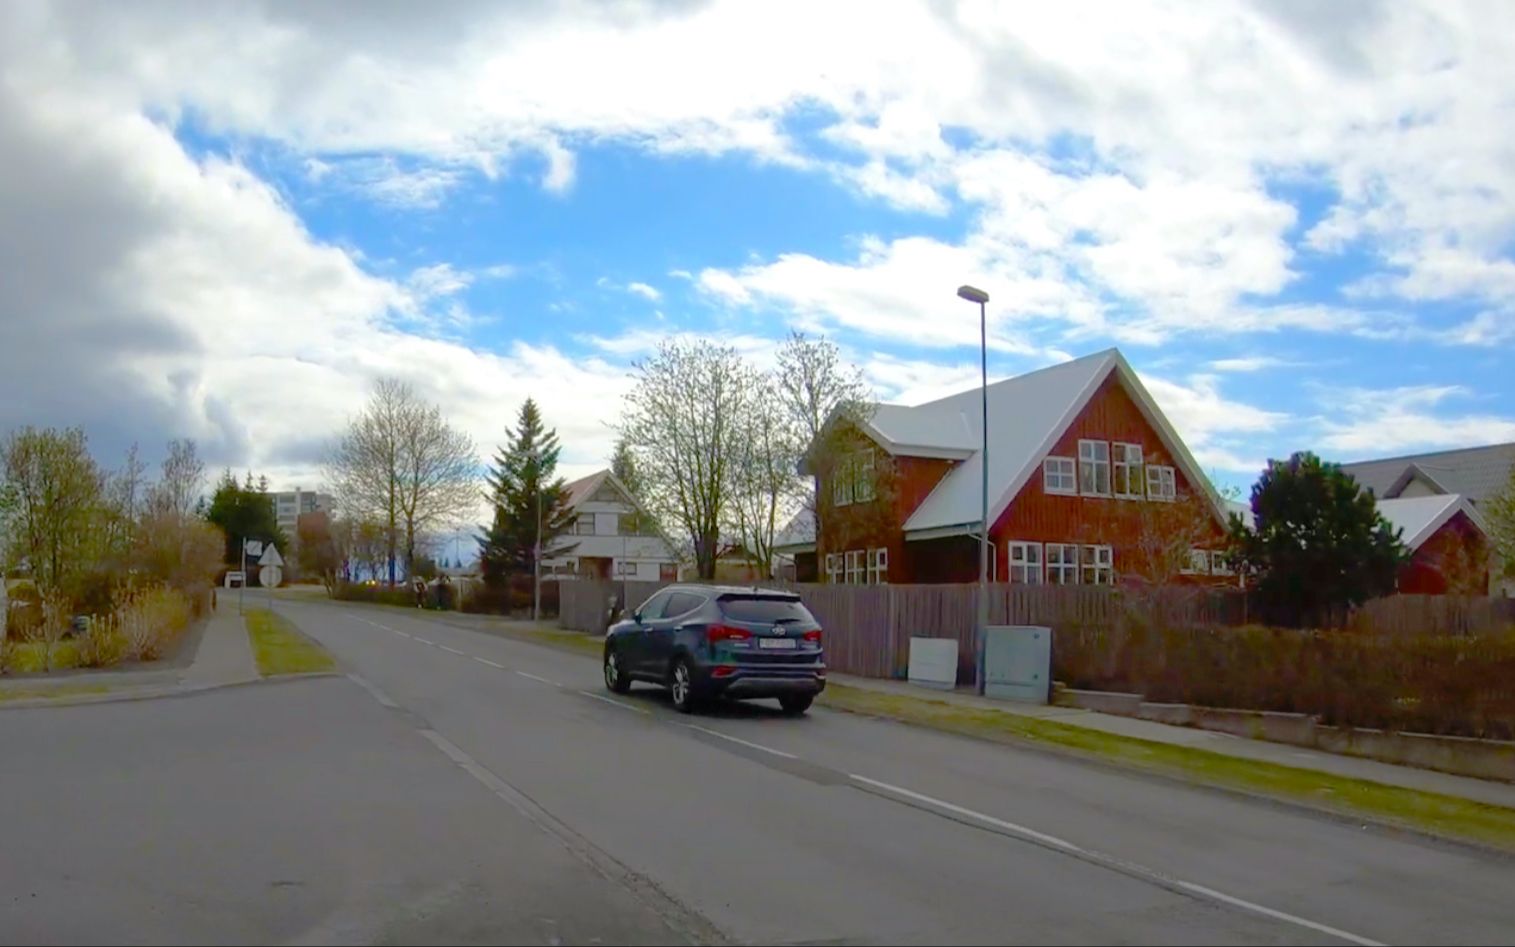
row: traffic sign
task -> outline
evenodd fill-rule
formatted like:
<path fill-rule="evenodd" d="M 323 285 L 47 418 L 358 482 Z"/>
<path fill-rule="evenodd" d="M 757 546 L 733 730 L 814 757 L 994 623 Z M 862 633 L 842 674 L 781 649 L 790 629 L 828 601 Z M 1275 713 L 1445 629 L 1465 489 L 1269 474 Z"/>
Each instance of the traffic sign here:
<path fill-rule="evenodd" d="M 284 562 L 276 547 L 272 543 L 268 543 L 264 549 L 258 561 L 260 566 L 282 566 Z"/>
<path fill-rule="evenodd" d="M 244 545 L 245 555 L 255 558 L 259 557 L 263 551 L 263 542 L 256 540 L 245 540 Z"/>
<path fill-rule="evenodd" d="M 282 570 L 280 566 L 271 564 L 262 566 L 259 571 L 260 584 L 264 587 L 270 589 L 277 587 L 282 582 Z"/>

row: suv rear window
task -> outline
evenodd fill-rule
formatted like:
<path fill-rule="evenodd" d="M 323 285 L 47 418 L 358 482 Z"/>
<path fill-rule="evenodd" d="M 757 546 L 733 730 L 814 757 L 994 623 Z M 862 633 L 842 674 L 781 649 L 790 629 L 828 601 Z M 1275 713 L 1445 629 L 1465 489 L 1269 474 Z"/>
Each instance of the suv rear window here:
<path fill-rule="evenodd" d="M 798 623 L 815 624 L 815 618 L 799 600 L 768 597 L 732 597 L 720 599 L 721 610 L 729 618 L 736 621 L 762 623 Z"/>

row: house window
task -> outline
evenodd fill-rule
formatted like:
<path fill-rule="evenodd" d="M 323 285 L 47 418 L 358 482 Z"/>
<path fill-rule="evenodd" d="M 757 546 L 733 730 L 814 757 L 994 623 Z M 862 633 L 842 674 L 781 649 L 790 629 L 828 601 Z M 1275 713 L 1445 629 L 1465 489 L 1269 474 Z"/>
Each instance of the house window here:
<path fill-rule="evenodd" d="M 617 535 L 628 536 L 635 536 L 642 535 L 640 517 L 640 513 L 623 513 L 618 515 L 617 529 Z"/>
<path fill-rule="evenodd" d="M 875 453 L 874 449 L 865 449 L 854 454 L 853 478 L 854 490 L 854 502 L 860 503 L 872 501 L 876 497 L 874 477 Z"/>
<path fill-rule="evenodd" d="M 1044 459 L 1043 467 L 1044 475 L 1044 493 L 1072 495 L 1077 493 L 1077 484 L 1075 459 L 1068 457 L 1052 456 Z"/>
<path fill-rule="evenodd" d="M 837 506 L 845 506 L 853 503 L 854 491 L 853 457 L 849 454 L 840 456 L 833 471 L 833 503 Z"/>
<path fill-rule="evenodd" d="M 1110 585 L 1114 582 L 1113 565 L 1113 549 L 1107 545 L 1084 545 L 1082 549 L 1082 583 L 1094 585 Z"/>
<path fill-rule="evenodd" d="M 1184 574 L 1208 574 L 1210 570 L 1210 561 L 1209 554 L 1206 550 L 1198 549 L 1191 549 L 1186 563 L 1179 571 Z"/>
<path fill-rule="evenodd" d="M 1211 551 L 1210 556 L 1210 572 L 1215 575 L 1228 576 L 1233 575 L 1234 571 L 1228 559 L 1228 554 L 1223 551 Z"/>
<path fill-rule="evenodd" d="M 1109 496 L 1111 492 L 1110 443 L 1102 441 L 1079 440 L 1080 494 L 1095 496 Z"/>
<path fill-rule="evenodd" d="M 575 521 L 575 535 L 595 535 L 595 516 L 591 513 L 579 515 Z"/>
<path fill-rule="evenodd" d="M 638 572 L 637 564 L 633 562 L 621 561 L 617 563 L 617 574 L 624 576 L 633 576 Z"/>
<path fill-rule="evenodd" d="M 866 550 L 850 550 L 845 553 L 845 562 L 846 572 L 845 583 L 850 584 L 863 584 L 866 578 L 866 564 L 865 560 Z"/>
<path fill-rule="evenodd" d="M 1009 542 L 1008 547 L 1009 571 L 1009 581 L 1013 584 L 1018 583 L 1032 585 L 1043 584 L 1042 555 L 1042 544 L 1031 542 Z"/>
<path fill-rule="evenodd" d="M 1113 492 L 1116 497 L 1139 499 L 1144 496 L 1142 447 L 1138 444 L 1116 443 L 1112 446 L 1114 450 L 1113 481 Z"/>
<path fill-rule="evenodd" d="M 1149 465 L 1146 469 L 1147 497 L 1152 500 L 1171 501 L 1176 500 L 1176 480 L 1173 466 Z"/>
<path fill-rule="evenodd" d="M 838 553 L 828 553 L 825 557 L 826 574 L 828 583 L 833 584 L 840 584 L 842 575 L 842 555 Z"/>
<path fill-rule="evenodd" d="M 1078 584 L 1079 566 L 1078 560 L 1079 546 L 1072 544 L 1047 543 L 1045 547 L 1045 558 L 1046 580 L 1048 584 L 1063 585 Z"/>
<path fill-rule="evenodd" d="M 867 580 L 869 584 L 887 584 L 887 578 L 888 552 L 887 548 L 877 548 L 869 551 L 868 570 Z"/>

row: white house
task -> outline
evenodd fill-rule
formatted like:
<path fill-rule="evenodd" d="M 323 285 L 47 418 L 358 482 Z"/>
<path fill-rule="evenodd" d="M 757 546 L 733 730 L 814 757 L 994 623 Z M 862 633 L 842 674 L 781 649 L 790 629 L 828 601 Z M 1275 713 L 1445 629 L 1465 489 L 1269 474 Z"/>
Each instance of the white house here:
<path fill-rule="evenodd" d="M 566 579 L 580 577 L 609 579 L 624 578 L 635 581 L 674 581 L 677 573 L 677 556 L 668 542 L 659 532 L 652 517 L 639 505 L 620 481 L 607 468 L 567 485 L 567 506 L 575 515 L 573 528 L 550 544 L 543 556 L 543 577 Z"/>

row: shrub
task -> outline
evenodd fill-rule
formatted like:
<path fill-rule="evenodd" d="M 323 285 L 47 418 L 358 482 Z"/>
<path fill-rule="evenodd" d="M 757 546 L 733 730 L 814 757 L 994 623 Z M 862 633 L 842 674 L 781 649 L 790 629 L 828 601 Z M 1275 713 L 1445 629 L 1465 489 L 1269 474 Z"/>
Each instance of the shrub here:
<path fill-rule="evenodd" d="M 130 660 L 147 661 L 160 659 L 191 623 L 194 614 L 189 600 L 183 593 L 160 586 L 132 591 L 126 595 L 123 602 L 108 619 L 109 629 L 101 629 L 102 633 L 118 635 L 123 645 L 123 657 Z"/>
<path fill-rule="evenodd" d="M 357 583 L 341 583 L 336 586 L 332 597 L 338 600 L 413 607 L 417 604 L 413 589 L 403 586 L 391 587 L 380 585 L 369 585 Z"/>

